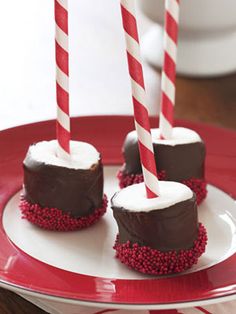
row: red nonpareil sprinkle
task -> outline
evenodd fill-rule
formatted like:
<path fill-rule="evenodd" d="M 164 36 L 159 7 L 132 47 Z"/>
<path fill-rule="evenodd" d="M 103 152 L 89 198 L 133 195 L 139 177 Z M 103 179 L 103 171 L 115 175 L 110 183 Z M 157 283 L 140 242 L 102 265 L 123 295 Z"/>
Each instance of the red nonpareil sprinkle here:
<path fill-rule="evenodd" d="M 207 184 L 205 180 L 203 180 L 195 178 L 190 178 L 192 179 L 185 180 L 181 182 L 186 185 L 194 192 L 195 192 L 197 199 L 197 203 L 198 205 L 206 198 L 207 194 Z"/>
<path fill-rule="evenodd" d="M 178 251 L 180 252 L 172 251 L 162 252 L 158 250 L 151 248 L 147 246 L 141 246 L 136 243 L 131 245 L 130 240 L 123 244 L 119 243 L 119 235 L 117 236 L 115 244 L 113 248 L 116 250 L 116 256 L 122 263 L 126 265 L 130 268 L 134 269 L 142 273 L 154 275 L 163 275 L 177 273 L 182 272 L 190 268 L 197 263 L 198 259 L 205 251 L 206 246 L 207 242 L 207 233 L 205 227 L 199 222 L 198 236 L 193 245 L 192 249 L 182 250 Z"/>
<path fill-rule="evenodd" d="M 180 182 L 186 185 L 196 194 L 197 202 L 198 205 L 206 198 L 207 194 L 207 184 L 205 180 L 196 178 L 191 178 L 187 180 L 182 180 L 184 181 Z M 121 189 L 133 184 L 135 184 L 143 182 L 143 175 L 141 174 L 125 174 L 123 170 L 124 169 L 122 169 L 118 171 L 117 177 L 119 181 L 119 186 Z M 159 172 L 158 173 L 157 175 L 159 180 L 165 180 L 166 175 L 164 170 Z"/>
<path fill-rule="evenodd" d="M 130 185 L 140 183 L 144 181 L 143 174 L 125 174 L 122 169 L 117 173 L 117 177 L 119 181 L 119 186 L 121 189 L 126 187 Z M 165 178 L 165 171 L 161 171 L 157 173 L 157 176 L 159 180 L 164 180 Z"/>
<path fill-rule="evenodd" d="M 55 208 L 43 208 L 37 204 L 32 204 L 27 201 L 22 197 L 21 201 L 19 206 L 22 214 L 22 218 L 27 220 L 43 229 L 57 231 L 70 231 L 77 230 L 89 227 L 96 222 L 103 216 L 106 211 L 108 200 L 105 194 L 103 198 L 103 203 L 101 208 L 97 209 L 93 213 L 88 216 L 77 218 L 75 218 L 59 209 Z"/>

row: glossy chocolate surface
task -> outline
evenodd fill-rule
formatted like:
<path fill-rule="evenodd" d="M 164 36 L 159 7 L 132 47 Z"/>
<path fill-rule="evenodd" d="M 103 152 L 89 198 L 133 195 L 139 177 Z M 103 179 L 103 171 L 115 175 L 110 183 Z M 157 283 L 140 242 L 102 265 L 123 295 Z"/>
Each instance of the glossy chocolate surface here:
<path fill-rule="evenodd" d="M 173 146 L 156 143 L 153 144 L 157 168 L 158 172 L 164 170 L 166 174 L 165 180 L 174 181 L 182 181 L 191 178 L 195 178 L 204 179 L 204 164 L 206 152 L 204 143 L 202 142 L 198 142 L 187 144 L 182 144 Z M 127 174 L 135 173 L 133 174 L 142 173 L 139 154 L 137 137 L 130 137 L 130 136 L 126 138 L 123 147 L 123 154 L 125 162 L 124 168 L 124 172 Z"/>
<path fill-rule="evenodd" d="M 86 216 L 94 212 L 94 210 L 102 205 L 103 191 L 103 167 L 101 161 L 94 165 L 89 170 L 77 169 L 72 169 L 46 164 L 32 159 L 28 152 L 23 164 L 24 174 L 24 196 L 29 203 L 38 204 L 43 207 L 57 208 L 69 213 L 74 217 Z"/>
<path fill-rule="evenodd" d="M 142 246 L 146 246 L 163 251 L 187 249 L 191 248 L 197 237 L 198 229 L 198 220 L 196 200 L 195 194 L 191 199 L 177 203 L 169 207 L 162 209 L 154 210 L 147 212 L 137 212 L 128 210 L 124 208 L 119 208 L 112 205 L 113 213 L 118 225 L 119 233 L 119 242 L 124 243 L 130 240 L 132 244 L 137 243 Z"/>

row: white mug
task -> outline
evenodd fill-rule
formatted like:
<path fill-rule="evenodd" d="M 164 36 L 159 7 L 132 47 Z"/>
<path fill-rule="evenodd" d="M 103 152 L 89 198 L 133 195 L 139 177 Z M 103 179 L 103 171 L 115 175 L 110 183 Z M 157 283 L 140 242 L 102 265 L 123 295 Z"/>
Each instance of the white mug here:
<path fill-rule="evenodd" d="M 236 0 L 180 0 L 180 13 L 179 36 L 178 50 L 177 71 L 182 74 L 194 76 L 209 76 L 222 75 L 236 70 Z M 162 67 L 163 48 L 162 44 L 163 40 L 164 0 L 139 0 L 139 5 L 143 13 L 149 18 L 157 24 L 144 36 L 142 43 L 142 50 L 144 55 L 149 62 L 155 66 Z"/>

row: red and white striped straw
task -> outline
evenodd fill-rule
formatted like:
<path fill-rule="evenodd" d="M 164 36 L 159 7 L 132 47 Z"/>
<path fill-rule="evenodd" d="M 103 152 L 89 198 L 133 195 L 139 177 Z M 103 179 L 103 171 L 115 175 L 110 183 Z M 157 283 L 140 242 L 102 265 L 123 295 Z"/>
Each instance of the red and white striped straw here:
<path fill-rule="evenodd" d="M 146 107 L 146 95 L 141 61 L 139 39 L 135 14 L 134 0 L 121 0 L 121 10 L 125 34 L 127 54 L 128 64 L 131 81 L 135 124 L 138 137 L 140 156 L 146 189 L 147 198 L 153 198 L 159 196 L 159 187 L 156 166 L 154 157 L 152 140 L 149 121 L 148 111 Z"/>
<path fill-rule="evenodd" d="M 68 158 L 70 151 L 70 127 L 69 104 L 69 60 L 68 37 L 68 0 L 55 0 L 55 12 L 56 34 L 55 41 L 56 49 L 56 84 L 57 106 L 57 129 L 58 151 L 58 155 L 62 158 Z"/>
<path fill-rule="evenodd" d="M 161 92 L 161 101 L 160 124 L 160 133 L 162 139 L 169 139 L 172 137 L 172 133 L 174 118 L 175 93 L 176 69 L 177 47 L 178 34 L 179 16 L 179 0 L 165 0 L 165 20 L 164 43 L 164 61 L 162 73 Z"/>

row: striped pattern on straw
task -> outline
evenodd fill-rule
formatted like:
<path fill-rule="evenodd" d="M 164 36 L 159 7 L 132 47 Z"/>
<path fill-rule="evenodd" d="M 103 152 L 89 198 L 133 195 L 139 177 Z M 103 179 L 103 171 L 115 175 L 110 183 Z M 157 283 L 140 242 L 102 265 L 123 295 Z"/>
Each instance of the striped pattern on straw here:
<path fill-rule="evenodd" d="M 69 62 L 68 39 L 68 0 L 55 0 L 55 11 L 56 33 L 55 42 L 56 58 L 56 83 L 57 105 L 57 129 L 58 151 L 58 155 L 62 158 L 68 158 L 70 153 L 70 128 L 69 105 Z"/>
<path fill-rule="evenodd" d="M 165 0 L 165 20 L 164 43 L 164 61 L 162 73 L 161 92 L 161 103 L 160 124 L 160 128 L 161 138 L 166 139 L 170 139 L 172 135 L 172 131 L 174 118 L 175 92 L 176 69 L 177 47 L 178 32 L 179 16 L 179 0 Z"/>
<path fill-rule="evenodd" d="M 121 0 L 121 10 L 125 34 L 127 53 L 128 64 L 131 81 L 135 124 L 138 137 L 140 156 L 146 189 L 148 199 L 149 198 L 153 198 L 159 196 L 157 173 L 153 149 L 148 113 L 146 106 L 146 97 L 144 81 L 140 53 L 139 39 L 135 14 L 134 0 Z"/>

